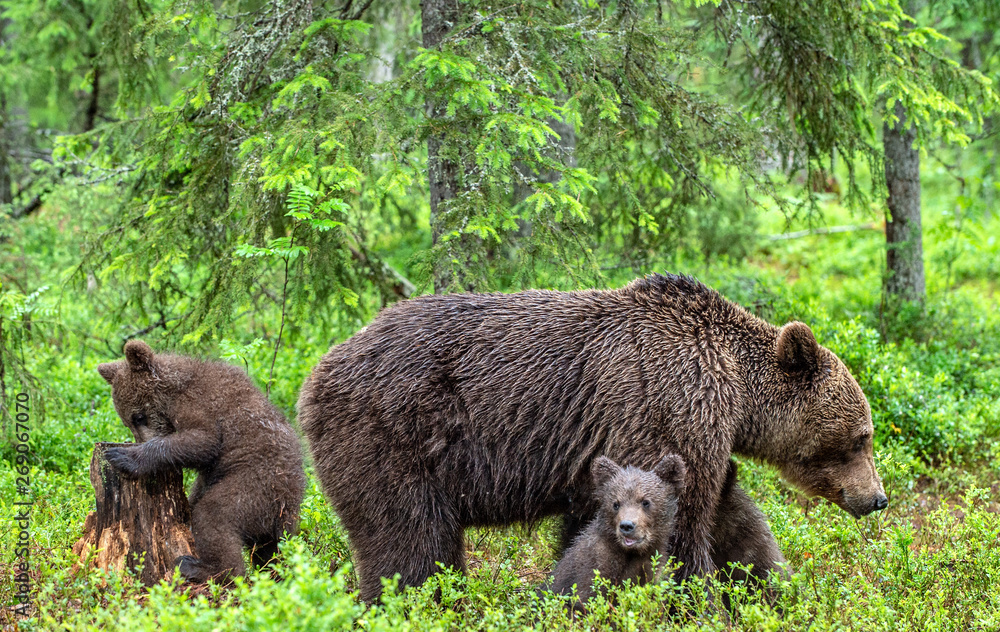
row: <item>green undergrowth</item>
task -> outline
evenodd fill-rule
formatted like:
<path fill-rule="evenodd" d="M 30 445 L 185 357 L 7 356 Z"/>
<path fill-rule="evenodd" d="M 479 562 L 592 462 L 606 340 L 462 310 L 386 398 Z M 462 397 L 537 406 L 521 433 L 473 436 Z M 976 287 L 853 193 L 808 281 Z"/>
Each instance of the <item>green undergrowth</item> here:
<path fill-rule="evenodd" d="M 930 466 L 905 455 L 882 451 L 877 457 L 892 503 L 887 511 L 857 522 L 825 501 L 808 500 L 787 489 L 769 468 L 744 462 L 740 481 L 765 512 L 793 571 L 789 580 L 775 582 L 780 597 L 773 601 L 712 583 L 709 587 L 698 581 L 682 589 L 670 581 L 640 587 L 625 586 L 593 601 L 586 617 L 570 618 L 560 598 L 534 590 L 554 561 L 550 549 L 557 533 L 550 521 L 532 529 L 472 530 L 466 535 L 470 569 L 465 576 L 447 569 L 419 588 L 398 592 L 390 581 L 383 605 L 368 609 L 359 604 L 343 532 L 313 484 L 306 499 L 302 533 L 286 541 L 275 567 L 253 574 L 229 587 L 185 587 L 176 579 L 147 591 L 136 587 L 128 577 L 74 567 L 77 561 L 66 549 L 89 505 L 73 499 L 88 495 L 83 485 L 69 485 L 61 494 L 44 487 L 45 502 L 34 507 L 36 520 L 49 530 L 34 547 L 38 568 L 35 619 L 18 624 L 25 630 L 324 630 L 339 629 L 386 630 L 613 629 L 770 630 L 994 630 L 1000 623 L 1000 524 L 996 491 L 995 471 L 972 471 Z M 736 605 L 734 615 L 723 612 L 717 602 L 725 591 Z"/>

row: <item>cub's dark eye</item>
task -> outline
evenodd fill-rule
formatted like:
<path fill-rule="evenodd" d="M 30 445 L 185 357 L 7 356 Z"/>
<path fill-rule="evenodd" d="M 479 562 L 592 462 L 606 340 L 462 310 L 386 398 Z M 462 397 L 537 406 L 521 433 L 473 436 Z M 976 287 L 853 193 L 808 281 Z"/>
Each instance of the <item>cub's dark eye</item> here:
<path fill-rule="evenodd" d="M 643 500 L 641 504 L 644 509 L 649 509 L 651 505 L 650 501 L 648 500 Z"/>
<path fill-rule="evenodd" d="M 614 511 L 618 511 L 620 508 L 620 503 L 616 501 L 616 502 L 613 503 L 612 507 Z"/>
<path fill-rule="evenodd" d="M 132 414 L 132 421 L 133 425 L 138 426 L 145 426 L 147 423 L 147 418 L 145 414 L 141 412 L 137 412 Z"/>

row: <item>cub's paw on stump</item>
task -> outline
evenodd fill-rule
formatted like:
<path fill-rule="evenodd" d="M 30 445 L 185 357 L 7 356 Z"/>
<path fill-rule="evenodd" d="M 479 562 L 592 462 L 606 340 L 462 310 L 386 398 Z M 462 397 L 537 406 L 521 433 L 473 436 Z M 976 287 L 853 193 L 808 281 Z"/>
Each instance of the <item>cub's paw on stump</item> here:
<path fill-rule="evenodd" d="M 139 474 L 138 461 L 135 448 L 131 447 L 124 446 L 107 448 L 104 455 L 105 460 L 123 475 L 129 478 L 138 478 Z"/>

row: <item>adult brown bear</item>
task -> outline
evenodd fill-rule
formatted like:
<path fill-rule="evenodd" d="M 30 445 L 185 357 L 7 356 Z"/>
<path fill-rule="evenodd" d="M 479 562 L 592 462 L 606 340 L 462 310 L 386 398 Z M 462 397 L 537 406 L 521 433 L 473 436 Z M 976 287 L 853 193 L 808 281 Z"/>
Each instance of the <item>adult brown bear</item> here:
<path fill-rule="evenodd" d="M 834 353 L 818 345 L 809 327 L 795 321 L 778 329 L 689 277 L 652 275 L 615 290 L 425 296 L 393 305 L 351 339 L 330 349 L 304 384 L 297 409 L 323 487 L 349 534 L 364 601 L 378 599 L 382 578 L 400 574 L 402 585 L 418 584 L 438 569 L 437 562 L 463 568 L 463 528 L 531 521 L 553 514 L 567 515 L 569 541 L 592 516 L 590 464 L 599 455 L 648 469 L 665 453 L 678 453 L 687 465 L 687 484 L 681 499 L 671 553 L 682 563 L 681 576 L 714 570 L 709 539 L 731 452 L 770 463 L 806 492 L 826 497 L 858 518 L 888 504 L 872 458 L 872 423 L 868 404 L 856 381 Z"/>

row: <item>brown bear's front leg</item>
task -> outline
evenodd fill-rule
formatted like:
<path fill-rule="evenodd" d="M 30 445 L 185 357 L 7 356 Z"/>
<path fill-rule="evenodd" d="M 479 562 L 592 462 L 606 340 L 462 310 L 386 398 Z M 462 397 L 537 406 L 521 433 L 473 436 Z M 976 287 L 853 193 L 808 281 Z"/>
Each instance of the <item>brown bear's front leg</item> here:
<path fill-rule="evenodd" d="M 196 469 L 214 462 L 217 458 L 221 446 L 219 438 L 201 430 L 192 430 L 179 432 L 132 445 L 111 448 L 106 451 L 106 459 L 120 471 L 132 477 L 142 477 L 166 469 L 189 467 Z"/>
<path fill-rule="evenodd" d="M 710 537 L 727 467 L 725 458 L 717 459 L 718 465 L 711 461 L 699 463 L 693 459 L 685 458 L 688 465 L 688 475 L 686 487 L 681 499 L 671 547 L 674 559 L 682 564 L 674 575 L 679 581 L 695 575 L 703 576 L 716 570 L 711 555 Z"/>

